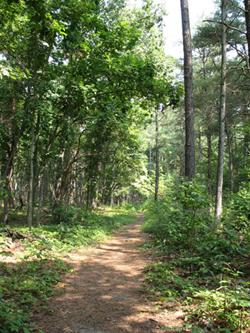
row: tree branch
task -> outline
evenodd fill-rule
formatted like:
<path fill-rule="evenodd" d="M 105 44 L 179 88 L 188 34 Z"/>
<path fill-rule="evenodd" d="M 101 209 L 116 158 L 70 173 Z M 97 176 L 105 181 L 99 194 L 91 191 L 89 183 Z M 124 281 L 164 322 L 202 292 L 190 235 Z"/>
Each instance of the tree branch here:
<path fill-rule="evenodd" d="M 242 34 L 246 35 L 246 32 L 241 30 L 238 28 L 230 25 L 226 23 L 220 22 L 222 21 L 207 20 L 203 20 L 203 22 L 207 22 L 212 23 L 222 24 L 226 26 L 227 28 L 238 32 Z"/>

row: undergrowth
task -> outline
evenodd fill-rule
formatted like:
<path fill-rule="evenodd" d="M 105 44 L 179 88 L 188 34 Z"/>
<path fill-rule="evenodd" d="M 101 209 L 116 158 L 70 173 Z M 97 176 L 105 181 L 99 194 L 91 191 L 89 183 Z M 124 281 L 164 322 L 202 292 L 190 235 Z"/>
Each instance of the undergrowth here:
<path fill-rule="evenodd" d="M 69 265 L 65 263 L 62 257 L 65 253 L 72 250 L 77 247 L 90 245 L 103 240 L 111 234 L 116 229 L 125 224 L 131 223 L 135 218 L 135 212 L 129 208 L 117 208 L 103 209 L 93 213 L 87 212 L 74 207 L 59 207 L 55 213 L 51 222 L 44 225 L 34 226 L 31 231 L 26 226 L 16 226 L 11 228 L 11 230 L 19 233 L 25 238 L 23 240 L 14 242 L 17 246 L 16 250 L 10 251 L 6 245 L 10 244 L 11 240 L 6 236 L 7 232 L 5 228 L 1 229 L 0 234 L 0 253 L 3 259 L 0 263 L 0 333 L 28 333 L 33 332 L 32 322 L 30 324 L 30 314 L 36 310 L 36 305 L 46 305 L 46 302 L 53 293 L 55 285 L 59 282 L 62 274 L 70 269 Z"/>
<path fill-rule="evenodd" d="M 144 230 L 154 235 L 153 247 L 158 251 L 160 261 L 146 267 L 146 287 L 148 291 L 162 302 L 177 301 L 189 309 L 186 318 L 186 324 L 193 325 L 204 331 L 221 332 L 245 332 L 250 325 L 250 284 L 249 280 L 250 268 L 249 262 L 250 244 L 250 225 L 249 220 L 250 214 L 249 203 L 250 195 L 249 188 L 245 187 L 239 193 L 235 194 L 227 206 L 226 212 L 220 225 L 214 220 L 209 198 L 206 193 L 206 189 L 194 183 L 183 183 L 169 185 L 167 196 L 156 203 L 149 203 L 146 209 L 146 222 L 144 226 Z"/>
<path fill-rule="evenodd" d="M 0 263 L 0 270 L 1 274 L 0 281 L 0 333 L 20 332 L 27 333 L 31 331 L 32 327 L 29 322 L 30 309 L 40 302 L 46 302 L 48 298 L 53 294 L 53 288 L 56 283 L 59 282 L 61 274 L 67 271 L 69 268 L 62 260 L 53 258 L 55 259 L 48 259 L 25 261 L 11 265 L 4 263 Z"/>

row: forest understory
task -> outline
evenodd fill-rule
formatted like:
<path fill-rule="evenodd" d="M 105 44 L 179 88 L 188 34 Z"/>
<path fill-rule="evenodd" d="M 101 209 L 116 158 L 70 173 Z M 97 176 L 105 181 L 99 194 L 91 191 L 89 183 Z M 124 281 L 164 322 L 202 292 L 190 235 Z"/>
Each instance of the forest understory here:
<path fill-rule="evenodd" d="M 170 212 L 170 202 L 161 201 L 156 204 L 152 201 L 142 208 L 146 212 L 137 219 L 138 208 L 126 207 L 103 208 L 93 213 L 76 210 L 77 220 L 71 215 L 72 220 L 66 224 L 56 224 L 47 223 L 29 228 L 21 225 L 21 220 L 9 227 L 1 230 L 0 246 L 1 272 L 0 286 L 1 294 L 0 333 L 19 332 L 43 332 L 48 333 L 71 332 L 103 332 L 139 333 L 150 332 L 249 332 L 249 284 L 250 270 L 248 252 L 236 237 L 229 239 L 228 229 L 215 234 L 215 230 L 209 231 L 203 220 L 198 226 L 199 214 L 190 213 L 177 217 L 176 212 Z M 168 204 L 168 219 L 166 223 L 158 217 L 165 212 Z M 150 235 L 142 233 L 142 229 Z"/>

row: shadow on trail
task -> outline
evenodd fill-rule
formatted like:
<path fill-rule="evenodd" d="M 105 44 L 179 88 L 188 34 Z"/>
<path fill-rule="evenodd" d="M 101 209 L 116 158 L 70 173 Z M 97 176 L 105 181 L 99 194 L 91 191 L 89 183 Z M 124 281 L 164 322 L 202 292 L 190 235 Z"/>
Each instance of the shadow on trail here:
<path fill-rule="evenodd" d="M 109 251 L 118 252 L 132 254 L 137 254 L 137 252 L 131 251 L 127 251 L 121 250 L 118 246 L 117 248 L 113 248 L 111 249 L 100 246 L 97 248 L 102 250 Z"/>
<path fill-rule="evenodd" d="M 50 303 L 49 310 L 52 310 L 52 314 L 43 319 L 49 322 L 44 322 L 41 327 L 47 333 L 58 333 L 67 332 L 81 333 L 81 330 L 88 328 L 107 333 L 112 332 L 132 332 L 130 333 L 154 332 L 156 323 L 149 319 L 145 320 L 145 315 L 143 307 L 144 300 L 142 294 L 137 288 L 137 282 L 132 280 L 140 280 L 139 274 L 126 274 L 107 265 L 101 265 L 97 263 L 86 262 L 80 266 L 76 276 L 72 280 L 68 278 L 65 286 L 66 292 L 62 295 L 53 299 L 52 303 Z M 138 314 L 142 313 L 142 319 L 138 318 Z"/>
<path fill-rule="evenodd" d="M 104 243 L 98 248 L 90 250 L 86 255 L 83 251 L 84 259 L 79 251 L 73 259 L 74 272 L 66 276 L 62 288 L 57 296 L 51 299 L 49 307 L 50 315 L 37 314 L 35 318 L 39 328 L 43 329 L 45 333 L 136 333 L 175 332 L 178 330 L 161 330 L 162 323 L 154 319 L 154 309 L 146 302 L 144 294 L 140 289 L 143 281 L 143 276 L 142 271 L 147 261 L 145 257 L 137 248 L 144 240 L 137 225 L 134 225 L 133 229 L 125 228 L 108 243 Z"/>

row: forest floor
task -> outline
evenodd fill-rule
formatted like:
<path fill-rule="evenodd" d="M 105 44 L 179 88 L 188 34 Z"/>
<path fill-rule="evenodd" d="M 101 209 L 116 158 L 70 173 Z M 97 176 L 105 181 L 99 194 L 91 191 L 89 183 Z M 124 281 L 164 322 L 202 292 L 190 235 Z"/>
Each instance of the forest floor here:
<path fill-rule="evenodd" d="M 106 241 L 95 247 L 84 248 L 75 252 L 70 253 L 65 259 L 72 267 L 73 271 L 67 273 L 57 287 L 55 295 L 51 298 L 47 309 L 34 314 L 33 319 L 39 329 L 47 333 L 158 333 L 183 332 L 182 328 L 184 317 L 182 310 L 177 307 L 166 309 L 158 308 L 156 303 L 148 300 L 143 289 L 144 276 L 143 271 L 144 267 L 150 263 L 152 254 L 140 248 L 148 238 L 141 230 L 144 216 L 140 216 L 134 223 L 123 227 Z"/>

